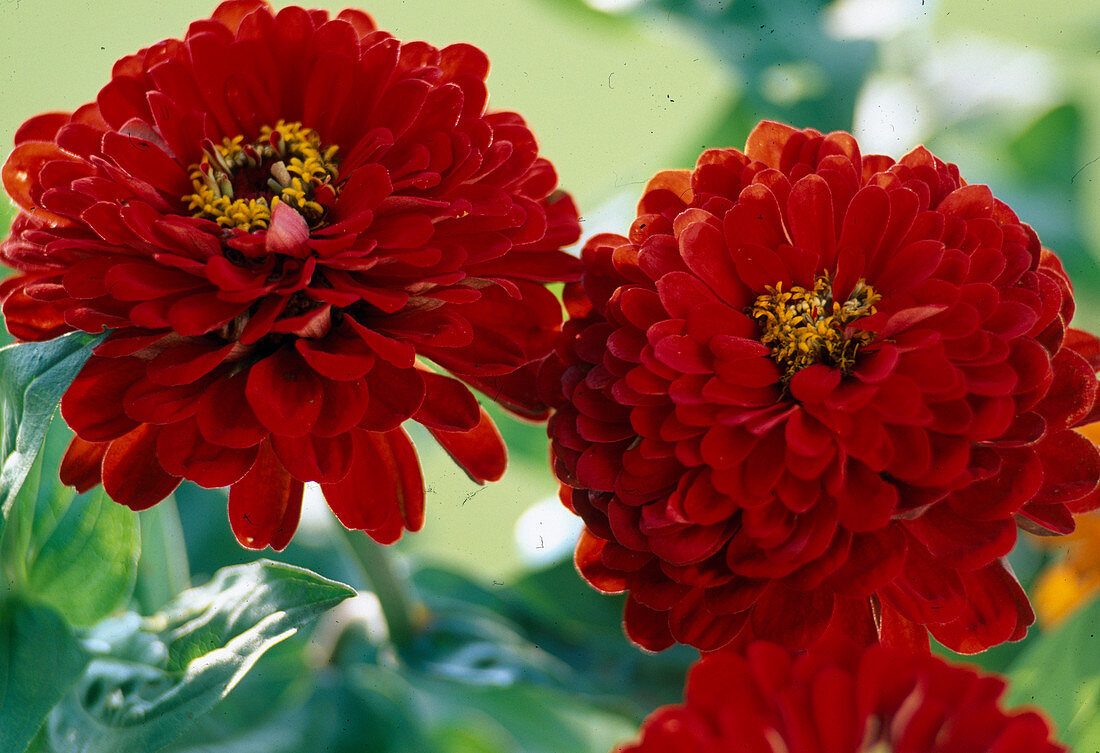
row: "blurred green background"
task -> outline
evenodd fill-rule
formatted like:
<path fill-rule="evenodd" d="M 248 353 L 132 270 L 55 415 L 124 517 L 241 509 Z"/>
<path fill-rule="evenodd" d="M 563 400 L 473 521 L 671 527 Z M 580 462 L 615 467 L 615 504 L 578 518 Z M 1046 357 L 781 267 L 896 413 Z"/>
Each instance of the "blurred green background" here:
<path fill-rule="evenodd" d="M 1038 4 L 1016 0 L 506 0 L 379 0 L 360 6 L 400 39 L 474 43 L 487 51 L 493 64 L 489 85 L 492 108 L 521 111 L 582 208 L 585 234 L 625 230 L 643 185 L 659 169 L 689 166 L 704 147 L 739 146 L 759 119 L 779 119 L 800 127 L 853 130 L 865 151 L 899 156 L 921 142 L 959 168 L 970 183 L 988 183 L 1065 261 L 1079 293 L 1078 326 L 1100 331 L 1100 4 L 1090 0 Z M 601 750 L 626 736 L 645 710 L 676 697 L 688 654 L 672 652 L 638 670 L 641 654 L 626 645 L 614 624 L 618 602 L 593 595 L 565 564 L 578 528 L 556 501 L 543 429 L 497 415 L 513 459 L 503 482 L 482 488 L 471 484 L 424 433 L 416 435 L 428 490 L 426 529 L 397 545 L 411 563 L 436 563 L 474 578 L 466 582 L 443 570 L 421 570 L 421 583 L 434 599 L 461 598 L 524 625 L 524 636 L 576 670 L 593 672 L 590 692 L 608 701 L 598 709 L 554 696 L 560 715 L 553 718 L 576 750 Z M 41 111 L 71 109 L 91 99 L 108 78 L 113 60 L 160 39 L 181 35 L 190 21 L 208 15 L 216 3 L 204 0 L 75 2 L 68 0 L 0 0 L 0 158 L 21 121 Z M 183 533 L 193 582 L 204 582 L 217 567 L 253 558 L 231 540 L 222 497 L 186 487 L 177 494 L 180 520 L 157 508 L 141 515 L 143 531 L 177 531 L 176 541 L 147 536 L 143 559 L 180 557 Z M 536 750 L 545 726 L 523 726 L 523 718 L 543 713 L 546 704 L 513 687 L 507 696 L 462 697 L 448 713 L 437 706 L 433 742 L 450 751 Z M 424 712 L 410 697 L 453 692 L 430 688 L 432 671 L 380 678 L 368 660 L 353 685 L 376 693 L 353 710 L 363 716 Z M 307 506 L 301 531 L 283 557 L 354 585 L 362 577 L 328 554 L 338 537 L 316 497 Z M 288 682 L 305 671 L 301 654 L 278 649 L 252 684 Z M 338 717 L 350 700 L 320 674 L 305 694 Z M 262 712 L 244 698 L 205 726 L 207 739 L 238 732 L 236 715 Z M 488 721 L 475 733 L 451 722 L 453 714 L 506 720 L 510 742 L 501 744 Z M 639 671 L 661 679 L 617 706 L 606 695 L 638 681 Z M 155 577 L 141 575 L 136 598 L 144 609 L 156 609 L 165 600 L 150 590 Z M 1041 562 L 1029 549 L 1013 556 L 1025 584 Z M 261 749 L 280 734 L 278 725 L 262 733 L 239 732 Z M 288 719 L 284 742 L 312 740 L 310 731 Z M 1011 646 L 985 660 L 990 667 L 1005 667 L 1020 649 Z"/>

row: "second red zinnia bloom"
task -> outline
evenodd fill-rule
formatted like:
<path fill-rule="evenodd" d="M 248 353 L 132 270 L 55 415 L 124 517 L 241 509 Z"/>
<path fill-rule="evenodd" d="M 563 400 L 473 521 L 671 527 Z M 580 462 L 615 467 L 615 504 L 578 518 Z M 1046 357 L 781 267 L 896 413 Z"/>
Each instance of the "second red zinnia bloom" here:
<path fill-rule="evenodd" d="M 355 9 L 330 19 L 326 12 L 289 7 L 276 13 L 258 0 L 232 0 L 190 27 L 183 40 L 169 39 L 119 61 L 97 100 L 74 112 L 42 115 L 23 124 L 2 174 L 5 187 L 21 209 L 0 257 L 21 273 L 0 286 L 7 326 L 21 340 L 43 340 L 73 329 L 112 331 L 65 395 L 61 412 L 77 434 L 62 464 L 62 479 L 82 490 L 102 482 L 111 497 L 137 510 L 157 503 L 185 478 L 206 486 L 229 486 L 229 516 L 238 539 L 248 547 L 285 547 L 296 528 L 304 482 L 317 481 L 340 521 L 387 543 L 423 523 L 423 490 L 416 454 L 401 424 L 410 418 L 424 425 L 474 480 L 494 480 L 504 472 L 505 451 L 496 429 L 466 385 L 525 415 L 539 416 L 540 405 L 517 372 L 550 350 L 560 326 L 560 305 L 542 283 L 573 278 L 577 261 L 560 250 L 580 235 L 572 199 L 555 191 L 557 176 L 518 114 L 485 111 L 488 62 L 481 50 L 460 43 L 440 50 L 421 42 L 401 44 Z"/>
<path fill-rule="evenodd" d="M 1016 541 L 1017 525 L 1060 535 L 1073 529 L 1072 514 L 1096 506 L 1100 459 L 1094 445 L 1072 428 L 1093 419 L 1100 349 L 1094 337 L 1067 327 L 1075 307 L 1070 285 L 1058 260 L 987 186 L 965 184 L 955 168 L 920 148 L 900 159 L 862 155 L 853 138 L 764 122 L 753 131 L 745 150 L 705 151 L 694 170 L 661 172 L 647 186 L 628 236 L 598 235 L 584 249 L 585 276 L 566 290 L 570 314 L 557 355 L 545 363 L 543 387 L 558 407 L 549 427 L 564 500 L 587 524 L 575 557 L 584 577 L 605 591 L 628 591 L 625 626 L 636 643 L 658 650 L 678 641 L 709 650 L 756 635 L 790 646 L 808 646 L 830 626 L 865 638 L 918 641 L 926 629 L 956 651 L 971 652 L 1021 637 L 1033 618 L 1028 600 L 1003 559 Z"/>
<path fill-rule="evenodd" d="M 1006 686 L 1002 678 L 949 664 L 939 657 L 876 646 L 863 650 L 848 642 L 827 644 L 798 656 L 774 644 L 760 640 L 750 645 L 742 656 L 722 651 L 701 659 L 690 671 L 682 705 L 659 708 L 644 722 L 638 742 L 619 749 L 619 753 L 899 753 L 1065 753 L 1066 748 L 1054 741 L 1048 722 L 1036 711 L 1005 710 L 1000 702 Z"/>

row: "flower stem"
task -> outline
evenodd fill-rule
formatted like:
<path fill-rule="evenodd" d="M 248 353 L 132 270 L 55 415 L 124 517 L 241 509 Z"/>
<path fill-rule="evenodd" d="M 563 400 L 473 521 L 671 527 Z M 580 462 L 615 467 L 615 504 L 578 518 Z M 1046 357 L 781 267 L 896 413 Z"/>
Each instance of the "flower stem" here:
<path fill-rule="evenodd" d="M 379 602 L 386 624 L 390 640 L 397 645 L 407 644 L 417 633 L 425 608 L 416 598 L 411 585 L 406 577 L 397 568 L 388 547 L 377 543 L 361 531 L 347 529 L 338 525 L 362 572 Z"/>
<path fill-rule="evenodd" d="M 170 495 L 153 507 L 139 513 L 142 548 L 138 566 L 139 576 L 137 587 L 137 597 L 144 611 L 150 614 L 161 608 L 177 595 L 190 587 L 190 569 L 182 525 L 174 495 Z"/>

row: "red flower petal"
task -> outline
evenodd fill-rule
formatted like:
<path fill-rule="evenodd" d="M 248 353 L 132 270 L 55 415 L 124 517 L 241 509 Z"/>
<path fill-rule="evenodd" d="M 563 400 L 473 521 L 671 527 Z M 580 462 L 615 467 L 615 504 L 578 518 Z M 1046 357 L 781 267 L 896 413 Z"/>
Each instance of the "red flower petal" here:
<path fill-rule="evenodd" d="M 807 647 L 822 635 L 831 619 L 835 603 L 834 596 L 826 592 L 816 591 L 799 592 L 783 589 L 777 592 L 772 592 L 758 603 L 750 618 L 754 635 L 775 635 L 782 644 L 797 647 Z"/>
<path fill-rule="evenodd" d="M 303 258 L 308 255 L 308 249 L 305 245 L 310 233 L 308 224 L 300 214 L 284 202 L 279 202 L 272 211 L 272 221 L 265 237 L 265 249 L 270 254 L 279 254 L 292 257 Z"/>
<path fill-rule="evenodd" d="M 1043 485 L 1029 503 L 1035 505 L 1068 504 L 1087 495 L 1097 488 L 1100 471 L 1100 453 L 1094 443 L 1075 431 L 1063 431 L 1049 435 L 1035 447 L 1044 469 Z"/>
<path fill-rule="evenodd" d="M 245 388 L 245 395 L 257 418 L 269 431 L 286 436 L 301 436 L 307 433 L 316 421 L 322 405 L 323 389 L 319 379 L 294 351 L 284 347 L 253 366 L 249 371 Z"/>
<path fill-rule="evenodd" d="M 430 429 L 440 430 L 448 432 L 463 432 L 472 430 L 478 425 L 481 413 L 477 401 L 466 387 L 456 380 L 430 372 L 421 370 L 420 375 L 425 385 L 425 398 L 413 418 Z"/>
<path fill-rule="evenodd" d="M 353 458 L 354 444 L 350 434 L 342 433 L 330 438 L 308 435 L 301 437 L 272 436 L 271 441 L 272 447 L 286 470 L 299 481 L 316 481 L 324 483 L 338 482 L 348 474 Z"/>
<path fill-rule="evenodd" d="M 295 341 L 295 347 L 310 367 L 322 375 L 330 379 L 345 381 L 358 379 L 369 372 L 375 361 L 374 352 L 357 336 L 335 332 L 322 339 L 300 339 Z"/>
<path fill-rule="evenodd" d="M 1034 408 L 1053 427 L 1066 427 L 1075 425 L 1089 413 L 1097 396 L 1097 381 L 1095 371 L 1083 357 L 1071 350 L 1062 349 L 1053 357 L 1054 381 L 1046 398 Z"/>
<path fill-rule="evenodd" d="M 250 405 L 246 395 L 248 373 L 243 371 L 218 381 L 207 389 L 199 401 L 196 417 L 198 426 L 204 437 L 211 442 L 230 448 L 245 448 L 257 445 L 268 435 L 268 431 L 257 418 Z"/>
<path fill-rule="evenodd" d="M 332 510 L 347 528 L 364 530 L 373 535 L 396 512 L 404 528 L 412 531 L 419 530 L 423 523 L 424 490 L 419 466 L 413 446 L 403 430 L 396 429 L 386 433 L 359 431 L 353 432 L 354 452 L 349 473 L 339 482 L 322 484 L 322 489 Z"/>
<path fill-rule="evenodd" d="M 108 447 L 108 443 L 98 443 L 88 442 L 77 437 L 73 437 L 60 464 L 59 475 L 63 484 L 74 487 L 78 493 L 85 493 L 101 483 L 101 468 L 104 455 Z"/>
<path fill-rule="evenodd" d="M 16 146 L 7 158 L 2 171 L 2 177 L 4 188 L 10 198 L 23 210 L 30 213 L 43 222 L 61 225 L 69 224 L 68 219 L 54 214 L 36 206 L 35 200 L 32 196 L 32 187 L 39 185 L 39 176 L 44 166 L 54 160 L 72 160 L 72 156 L 53 143 L 42 141 L 24 141 Z"/>
<path fill-rule="evenodd" d="M 69 122 L 72 114 L 65 112 L 50 112 L 34 116 L 22 124 L 17 130 L 14 137 L 14 142 L 17 146 L 25 141 L 50 141 L 56 137 L 59 130 Z"/>
<path fill-rule="evenodd" d="M 499 480 L 504 474 L 507 463 L 506 446 L 494 422 L 484 410 L 480 408 L 478 423 L 471 429 L 460 432 L 453 432 L 427 427 L 430 433 L 449 455 L 466 473 L 476 483 Z"/>
<path fill-rule="evenodd" d="M 545 420 L 549 414 L 549 409 L 539 392 L 539 363 L 535 362 L 524 366 L 510 374 L 483 378 L 468 376 L 462 376 L 463 381 L 489 397 L 507 410 L 529 420 L 538 421 Z"/>
<path fill-rule="evenodd" d="M 847 561 L 831 575 L 831 579 L 838 593 L 849 596 L 866 597 L 892 582 L 899 574 L 905 561 L 906 541 L 899 527 L 895 525 L 872 534 L 865 534 L 853 537 Z"/>
<path fill-rule="evenodd" d="M 670 630 L 667 612 L 656 611 L 646 607 L 632 597 L 628 597 L 624 609 L 624 625 L 628 636 L 633 642 L 650 651 L 661 651 L 674 644 L 675 640 Z"/>
<path fill-rule="evenodd" d="M 967 596 L 967 606 L 962 615 L 948 623 L 930 625 L 932 635 L 951 650 L 961 653 L 977 653 L 1005 641 L 1021 639 L 1034 618 L 1027 596 L 1006 566 L 999 561 L 978 570 L 962 574 Z"/>
<path fill-rule="evenodd" d="M 256 460 L 257 452 L 255 447 L 232 449 L 205 441 L 194 420 L 187 420 L 160 428 L 157 444 L 157 457 L 162 466 L 173 475 L 184 477 L 204 487 L 213 488 L 228 486 L 237 482 L 251 469 Z"/>
<path fill-rule="evenodd" d="M 762 640 L 747 642 L 742 652 L 720 651 L 704 655 L 690 670 L 682 704 L 661 707 L 643 722 L 639 740 L 617 749 L 622 753 L 688 753 L 696 751 L 843 753 L 881 748 L 911 753 L 938 751 L 988 751 L 992 753 L 1065 753 L 1067 749 L 1053 741 L 1051 726 L 1036 712 L 1002 708 L 1005 680 L 921 651 L 908 651 L 904 647 L 861 646 L 841 634 L 804 652 L 794 652 Z"/>
<path fill-rule="evenodd" d="M 144 423 L 127 434 L 111 441 L 103 457 L 102 466 L 102 478 L 105 491 L 115 500 L 137 511 L 149 508 L 169 495 L 180 483 L 182 479 L 166 472 L 160 464 L 157 454 L 158 429 Z"/>
<path fill-rule="evenodd" d="M 188 384 L 177 387 L 165 387 L 154 383 L 146 379 L 141 379 L 129 388 L 123 396 L 123 407 L 127 415 L 135 421 L 160 425 L 172 423 L 192 417 L 197 409 L 197 400 L 201 395 L 206 384 Z"/>
<path fill-rule="evenodd" d="M 244 18 L 256 10 L 267 6 L 260 0 L 227 0 L 218 5 L 212 14 L 212 18 L 225 26 L 232 32 L 236 32 Z"/>
<path fill-rule="evenodd" d="M 7 329 L 12 336 L 24 341 L 39 341 L 51 339 L 73 329 L 65 320 L 63 313 L 49 303 L 33 299 L 19 286 L 29 279 L 16 276 L 0 282 L 0 300 L 3 304 L 3 315 Z"/>
<path fill-rule="evenodd" d="M 745 152 L 751 159 L 760 161 L 772 167 L 778 167 L 785 147 L 790 140 L 799 131 L 791 126 L 773 121 L 764 120 L 757 125 L 750 134 L 747 140 Z"/>
<path fill-rule="evenodd" d="M 916 542 L 910 541 L 907 547 L 907 561 L 902 574 L 880 592 L 883 602 L 895 608 L 909 621 L 925 624 L 946 622 L 957 618 L 966 608 L 964 584 L 959 572 L 940 565 Z"/>
<path fill-rule="evenodd" d="M 702 589 L 695 589 L 684 598 L 679 600 L 668 614 L 669 629 L 676 641 L 696 646 L 704 651 L 717 649 L 729 643 L 737 634 L 747 621 L 748 615 L 744 612 L 728 615 L 718 615 L 711 612 L 707 607 Z"/>
<path fill-rule="evenodd" d="M 1016 530 L 1013 520 L 1003 520 L 975 523 L 957 514 L 948 506 L 940 505 L 932 508 L 909 524 L 906 529 L 922 543 L 936 560 L 946 566 L 966 570 L 974 569 L 1008 554 L 1016 542 Z"/>
<path fill-rule="evenodd" d="M 139 424 L 127 416 L 123 408 L 121 397 L 144 374 L 145 368 L 138 359 L 105 359 L 92 356 L 88 361 L 66 392 L 61 401 L 61 412 L 67 423 L 85 440 L 98 442 L 115 439 L 134 430 Z"/>
<path fill-rule="evenodd" d="M 180 298 L 172 303 L 163 317 L 155 317 L 158 321 L 149 324 L 154 328 L 168 325 L 181 335 L 190 336 L 204 335 L 223 326 L 241 314 L 248 308 L 248 304 L 222 300 L 207 292 L 202 292 Z M 149 304 L 142 304 L 134 309 L 135 314 L 140 307 Z M 134 322 L 143 326 L 134 315 Z"/>
<path fill-rule="evenodd" d="M 319 416 L 310 433 L 319 437 L 334 437 L 347 433 L 361 422 L 370 400 L 368 384 L 365 379 L 360 378 L 354 381 L 324 381 L 324 398 Z"/>
<path fill-rule="evenodd" d="M 229 519 L 235 536 L 243 546 L 253 549 L 262 549 L 269 545 L 278 552 L 289 543 L 298 524 L 304 485 L 286 472 L 267 441 L 260 445 L 255 463 L 245 476 L 230 487 L 228 505 Z"/>
<path fill-rule="evenodd" d="M 147 365 L 147 373 L 150 379 L 159 384 L 168 386 L 190 384 L 209 373 L 223 362 L 233 349 L 233 344 L 220 346 L 197 342 L 179 344 L 168 347 L 151 359 Z"/>
<path fill-rule="evenodd" d="M 786 209 L 788 224 L 793 242 L 798 246 L 814 254 L 820 260 L 816 267 L 830 268 L 835 262 L 837 234 L 834 223 L 834 211 L 832 193 L 827 182 L 818 176 L 810 175 L 800 180 L 793 185 Z"/>
<path fill-rule="evenodd" d="M 425 383 L 420 371 L 415 369 L 401 370 L 383 362 L 377 362 L 367 378 L 370 391 L 370 399 L 360 424 L 365 430 L 385 432 L 397 428 L 404 421 L 413 416 L 423 402 L 426 390 Z"/>
<path fill-rule="evenodd" d="M 1082 356 L 1094 369 L 1100 369 L 1100 338 L 1078 329 L 1070 328 L 1066 332 L 1065 346 Z"/>

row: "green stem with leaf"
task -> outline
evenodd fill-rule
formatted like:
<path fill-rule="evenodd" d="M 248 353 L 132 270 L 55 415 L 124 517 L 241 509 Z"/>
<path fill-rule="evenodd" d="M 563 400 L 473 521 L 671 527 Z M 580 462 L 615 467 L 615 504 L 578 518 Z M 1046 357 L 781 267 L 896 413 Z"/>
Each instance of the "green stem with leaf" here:
<path fill-rule="evenodd" d="M 181 521 L 174 496 L 170 496 L 153 507 L 140 513 L 141 538 L 142 546 L 140 559 L 137 597 L 145 613 L 150 614 L 160 609 L 177 595 L 191 586 L 189 563 Z"/>
<path fill-rule="evenodd" d="M 377 543 L 361 531 L 347 529 L 337 524 L 354 556 L 361 571 L 377 598 L 386 623 L 390 640 L 397 645 L 405 645 L 417 634 L 423 621 L 424 607 L 415 596 L 412 585 L 404 574 L 400 572 L 388 547 Z"/>

